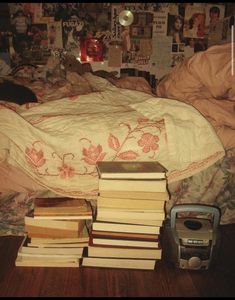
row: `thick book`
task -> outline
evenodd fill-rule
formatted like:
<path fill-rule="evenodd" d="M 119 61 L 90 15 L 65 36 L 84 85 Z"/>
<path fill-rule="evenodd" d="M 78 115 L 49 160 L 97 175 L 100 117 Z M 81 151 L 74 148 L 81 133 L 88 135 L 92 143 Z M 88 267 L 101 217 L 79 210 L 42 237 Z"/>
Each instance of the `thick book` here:
<path fill-rule="evenodd" d="M 129 210 L 115 209 L 107 208 L 97 209 L 97 219 L 109 217 L 110 218 L 114 217 L 119 218 L 127 219 L 151 220 L 162 220 L 162 222 L 165 218 L 165 212 L 163 211 L 137 211 Z"/>
<path fill-rule="evenodd" d="M 154 270 L 155 268 L 156 260 L 154 259 L 139 259 L 119 258 L 113 258 L 93 257 L 83 257 L 82 262 L 82 266 L 85 267 L 95 267 L 114 268 L 133 269 L 137 269 Z"/>
<path fill-rule="evenodd" d="M 75 220 L 73 221 L 80 220 L 92 220 L 93 218 L 92 213 L 87 214 L 87 213 L 83 215 L 82 214 L 74 216 L 70 215 L 60 214 L 62 215 L 38 215 L 34 216 L 34 219 L 47 220 Z"/>
<path fill-rule="evenodd" d="M 23 259 L 27 259 L 28 261 L 32 260 L 31 261 L 39 260 L 37 261 L 59 261 L 57 262 L 63 261 L 61 262 L 70 261 L 75 261 L 75 262 L 80 258 L 82 258 L 82 253 L 76 254 L 63 254 L 65 255 L 54 253 L 55 254 L 47 253 L 28 253 L 19 251 L 17 255 L 18 257 L 22 257 Z"/>
<path fill-rule="evenodd" d="M 15 266 L 22 267 L 59 267 L 63 268 L 68 267 L 76 267 L 76 268 L 80 267 L 82 258 L 78 260 L 74 261 L 75 260 L 69 261 L 58 261 L 42 260 L 34 259 L 36 260 L 29 259 L 25 257 L 17 256 L 16 260 L 15 261 Z"/>
<path fill-rule="evenodd" d="M 70 247 L 86 245 L 88 243 L 89 239 L 89 235 L 88 230 L 86 226 L 84 226 L 83 230 L 81 231 L 77 237 L 67 238 L 69 237 L 55 238 L 51 238 L 53 237 L 47 238 L 31 237 L 28 242 L 28 246 L 43 247 Z"/>
<path fill-rule="evenodd" d="M 146 192 L 166 192 L 167 183 L 166 179 L 152 179 L 148 180 L 122 179 L 99 179 L 99 191 L 125 191 Z"/>
<path fill-rule="evenodd" d="M 81 232 L 83 229 L 85 225 L 85 220 L 78 220 L 74 221 L 68 220 L 46 220 L 36 219 L 33 217 L 29 216 L 25 216 L 24 221 L 25 221 L 25 225 L 26 227 L 28 226 L 44 228 L 44 230 L 50 228 L 67 230 L 71 230 Z"/>
<path fill-rule="evenodd" d="M 130 224 L 118 223 L 108 222 L 94 221 L 92 224 L 92 229 L 98 231 L 104 231 L 109 232 L 107 231 L 114 232 L 120 232 L 124 233 L 124 232 L 128 233 L 151 234 L 160 234 L 160 226 L 154 226 L 142 225 Z"/>
<path fill-rule="evenodd" d="M 56 217 L 64 218 L 68 219 L 69 218 L 80 219 L 84 218 L 88 215 L 89 217 L 92 216 L 92 211 L 90 203 L 88 203 L 85 199 L 81 199 L 69 198 L 63 197 L 65 198 L 35 198 L 34 201 L 34 217 Z"/>
<path fill-rule="evenodd" d="M 130 258 L 151 259 L 161 259 L 162 257 L 162 250 L 161 248 L 155 249 L 157 248 L 140 248 L 119 246 L 115 246 L 103 245 L 101 246 L 90 244 L 88 246 L 88 256 L 91 257 L 96 257 L 125 258 Z"/>
<path fill-rule="evenodd" d="M 169 195 L 167 191 L 163 192 L 155 192 L 143 191 L 145 192 L 137 191 L 124 191 L 118 190 L 120 191 L 114 191 L 111 190 L 107 191 L 99 191 L 99 195 L 100 197 L 109 198 L 118 198 L 130 200 L 132 199 L 139 200 L 150 200 L 161 201 L 165 201 L 169 200 Z"/>
<path fill-rule="evenodd" d="M 43 220 L 32 218 L 34 217 L 25 216 L 25 230 L 27 233 L 29 237 L 48 238 L 65 238 L 78 237 L 84 228 L 85 224 L 85 220 L 72 221 L 68 220 Z"/>
<path fill-rule="evenodd" d="M 155 220 L 139 219 L 135 219 L 112 217 L 98 217 L 97 215 L 96 220 L 97 221 L 106 222 L 119 223 L 117 224 L 122 223 L 130 224 L 141 225 L 160 226 L 164 225 L 163 224 L 163 220 Z"/>
<path fill-rule="evenodd" d="M 165 201 L 163 200 L 160 201 L 150 200 L 137 199 L 111 198 L 99 196 L 97 198 L 97 209 L 102 208 L 113 208 L 129 210 L 133 209 L 138 210 L 144 209 L 147 210 L 155 209 L 156 210 L 162 210 L 163 212 L 165 205 Z"/>
<path fill-rule="evenodd" d="M 152 161 L 97 161 L 97 167 L 98 173 L 100 178 L 107 179 L 161 179 L 165 179 L 166 175 L 167 169 L 158 162 Z"/>

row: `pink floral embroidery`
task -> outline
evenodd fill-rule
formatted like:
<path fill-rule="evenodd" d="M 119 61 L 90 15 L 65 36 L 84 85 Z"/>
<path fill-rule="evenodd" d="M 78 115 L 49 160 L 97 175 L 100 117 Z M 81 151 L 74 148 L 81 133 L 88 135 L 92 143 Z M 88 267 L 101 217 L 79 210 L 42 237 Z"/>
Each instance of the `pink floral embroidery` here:
<path fill-rule="evenodd" d="M 28 148 L 27 146 L 25 151 L 26 155 L 26 159 L 29 164 L 33 167 L 37 167 L 36 168 L 43 166 L 46 162 L 46 159 L 44 158 L 44 154 L 42 150 L 37 151 L 34 147 L 32 148 Z"/>
<path fill-rule="evenodd" d="M 66 165 L 68 164 L 64 164 L 60 167 L 58 167 L 58 168 L 60 175 L 61 178 L 64 179 L 68 177 L 68 178 L 72 178 L 75 174 L 75 169 L 73 167 Z"/>
<path fill-rule="evenodd" d="M 159 146 L 157 143 L 159 140 L 158 136 L 150 134 L 151 133 L 144 133 L 139 141 L 138 140 L 138 145 L 142 147 L 143 147 L 143 152 L 146 153 L 150 151 L 151 150 L 156 150 L 160 147 Z"/>
<path fill-rule="evenodd" d="M 100 144 L 96 146 L 90 145 L 88 149 L 87 148 L 83 148 L 83 153 L 84 157 L 83 160 L 90 165 L 95 165 L 97 161 L 99 161 L 103 160 L 106 154 L 107 153 L 102 152 L 102 147 Z"/>

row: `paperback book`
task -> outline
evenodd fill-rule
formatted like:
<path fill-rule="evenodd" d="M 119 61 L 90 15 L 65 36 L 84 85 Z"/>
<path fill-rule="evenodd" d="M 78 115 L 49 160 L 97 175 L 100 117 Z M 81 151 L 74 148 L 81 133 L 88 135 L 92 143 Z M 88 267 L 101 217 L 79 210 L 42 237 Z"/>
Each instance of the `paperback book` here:
<path fill-rule="evenodd" d="M 141 269 L 154 270 L 155 268 L 156 260 L 154 259 L 137 259 L 121 258 L 117 258 L 89 257 L 83 257 L 82 264 L 82 266 L 89 267 L 95 267 L 114 268 L 135 269 Z"/>
<path fill-rule="evenodd" d="M 149 180 L 127 179 L 99 179 L 99 191 L 127 191 L 144 192 L 148 191 L 149 192 L 166 192 L 167 182 L 166 184 L 166 179 L 153 179 Z"/>

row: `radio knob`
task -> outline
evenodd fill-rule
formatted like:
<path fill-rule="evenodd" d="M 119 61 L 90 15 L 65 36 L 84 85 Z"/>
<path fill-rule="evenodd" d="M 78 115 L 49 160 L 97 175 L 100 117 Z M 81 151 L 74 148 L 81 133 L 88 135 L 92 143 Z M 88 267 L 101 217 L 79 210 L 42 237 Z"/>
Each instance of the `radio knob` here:
<path fill-rule="evenodd" d="M 188 261 L 188 266 L 191 268 L 198 268 L 201 266 L 201 262 L 202 263 L 200 258 L 198 257 L 191 257 Z"/>

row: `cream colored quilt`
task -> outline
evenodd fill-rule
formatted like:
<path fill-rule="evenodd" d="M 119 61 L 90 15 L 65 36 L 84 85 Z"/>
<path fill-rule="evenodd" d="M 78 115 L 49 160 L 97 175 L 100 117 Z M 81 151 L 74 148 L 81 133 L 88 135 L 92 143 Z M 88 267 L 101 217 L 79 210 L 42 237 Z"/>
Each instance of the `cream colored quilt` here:
<path fill-rule="evenodd" d="M 158 98 L 145 93 L 116 87 L 104 79 L 87 73 L 87 79 L 93 88 L 93 93 L 37 104 L 26 104 L 21 106 L 1 101 L 0 110 L 0 161 L 8 163 L 19 168 L 36 182 L 46 188 L 58 194 L 69 196 L 77 196 L 91 198 L 96 198 L 98 190 L 98 179 L 95 165 L 98 160 L 159 160 L 168 170 L 167 174 L 169 183 L 191 176 L 210 166 L 224 156 L 224 149 L 213 128 L 201 114 L 191 106 L 181 102 Z"/>

